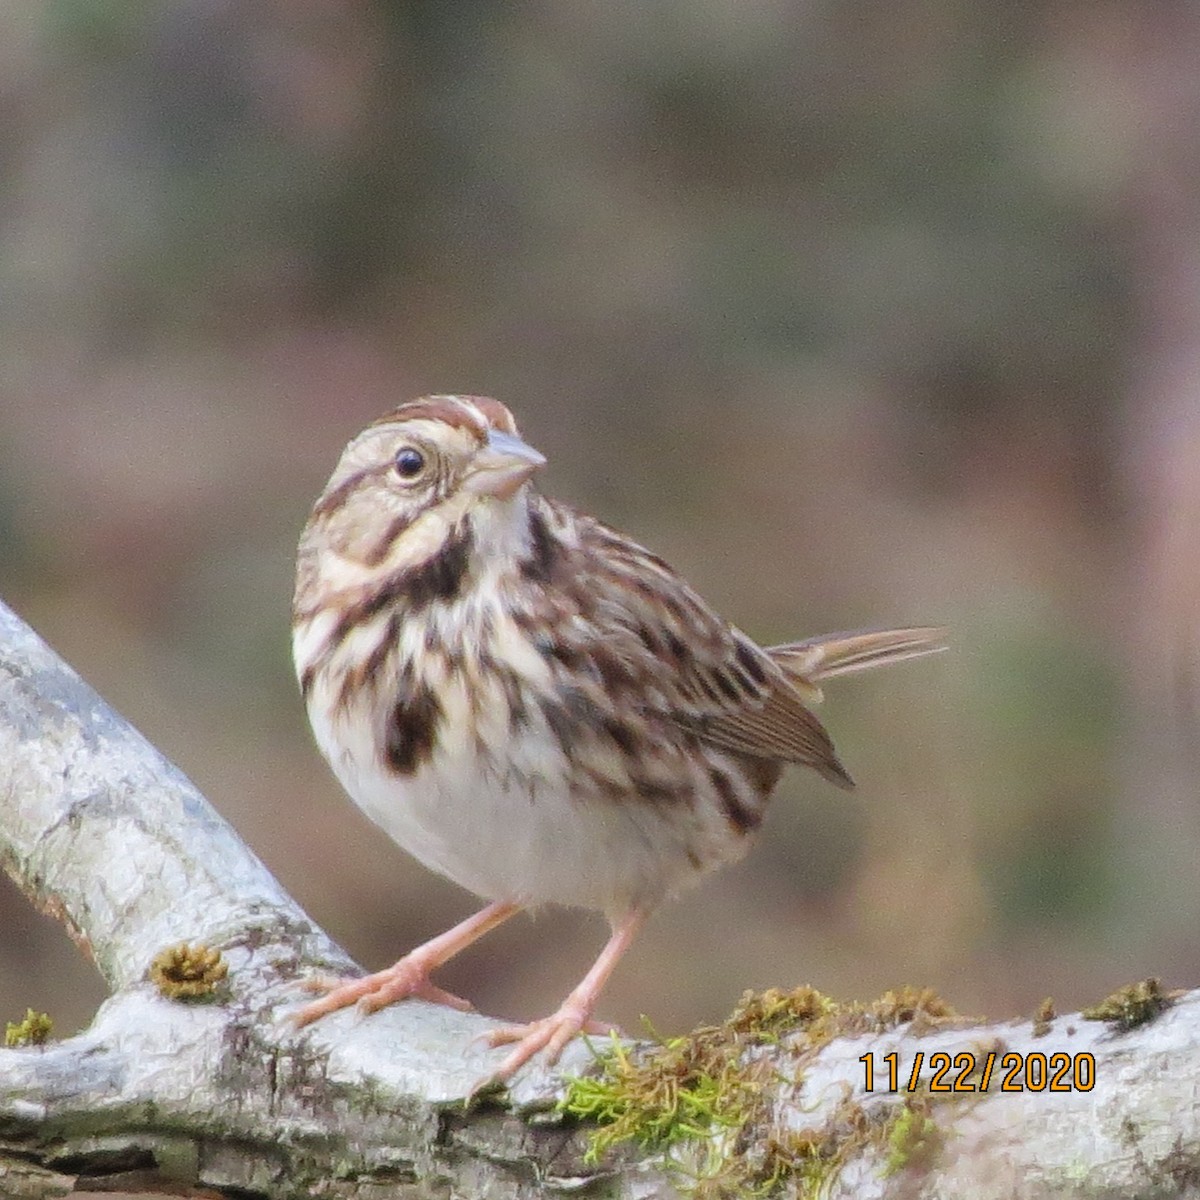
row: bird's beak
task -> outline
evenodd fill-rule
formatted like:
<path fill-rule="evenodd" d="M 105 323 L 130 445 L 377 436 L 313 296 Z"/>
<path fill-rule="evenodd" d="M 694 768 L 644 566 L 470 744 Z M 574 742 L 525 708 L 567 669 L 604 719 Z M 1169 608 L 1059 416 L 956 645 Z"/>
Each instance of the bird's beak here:
<path fill-rule="evenodd" d="M 546 463 L 545 457 L 516 436 L 501 431 L 489 430 L 487 444 L 476 454 L 470 474 L 462 485 L 477 494 L 509 500 L 539 467 Z"/>

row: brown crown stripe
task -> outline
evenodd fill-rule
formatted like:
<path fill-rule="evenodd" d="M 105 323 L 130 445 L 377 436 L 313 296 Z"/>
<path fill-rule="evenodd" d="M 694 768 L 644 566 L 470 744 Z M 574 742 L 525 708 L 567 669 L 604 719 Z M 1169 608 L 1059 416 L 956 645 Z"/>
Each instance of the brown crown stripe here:
<path fill-rule="evenodd" d="M 491 397 L 481 396 L 463 397 L 470 401 L 484 414 L 492 428 L 511 434 L 517 435 L 517 427 L 514 419 L 510 411 L 505 405 Z"/>
<path fill-rule="evenodd" d="M 480 442 L 485 441 L 487 426 L 515 434 L 516 428 L 512 417 L 505 406 L 488 397 L 435 395 L 420 398 L 406 403 L 372 423 L 371 427 L 398 424 L 413 420 L 427 420 L 441 422 L 455 429 L 466 429 L 474 433 Z"/>

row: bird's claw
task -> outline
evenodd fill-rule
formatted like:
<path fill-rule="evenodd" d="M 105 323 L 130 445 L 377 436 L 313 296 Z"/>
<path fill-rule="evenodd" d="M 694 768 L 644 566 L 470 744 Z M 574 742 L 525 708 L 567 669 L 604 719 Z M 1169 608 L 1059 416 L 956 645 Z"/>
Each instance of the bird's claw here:
<path fill-rule="evenodd" d="M 480 1034 L 473 1040 L 486 1042 L 493 1047 L 515 1043 L 515 1047 L 496 1069 L 475 1086 L 472 1095 L 505 1083 L 534 1056 L 543 1050 L 546 1065 L 554 1065 L 569 1042 L 579 1034 L 605 1036 L 620 1030 L 614 1025 L 589 1019 L 585 1011 L 568 1004 L 550 1016 L 525 1024 L 506 1025 Z"/>
<path fill-rule="evenodd" d="M 353 1005 L 363 1014 L 367 1015 L 402 999 L 413 997 L 461 1011 L 473 1011 L 473 1005 L 468 1001 L 433 984 L 426 969 L 419 963 L 402 960 L 390 968 L 358 979 L 338 979 L 324 975 L 304 981 L 305 991 L 323 993 L 321 998 L 303 1007 L 291 1017 L 293 1024 L 302 1027 L 325 1015 Z"/>

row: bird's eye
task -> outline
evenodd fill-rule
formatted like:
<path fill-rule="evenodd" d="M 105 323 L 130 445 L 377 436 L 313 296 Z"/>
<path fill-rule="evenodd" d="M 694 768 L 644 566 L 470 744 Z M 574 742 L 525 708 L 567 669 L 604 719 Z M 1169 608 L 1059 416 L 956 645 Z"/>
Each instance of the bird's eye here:
<path fill-rule="evenodd" d="M 413 447 L 405 447 L 396 454 L 395 461 L 395 468 L 398 475 L 404 480 L 412 480 L 419 476 L 425 468 L 426 462 L 425 456 L 417 449 Z"/>

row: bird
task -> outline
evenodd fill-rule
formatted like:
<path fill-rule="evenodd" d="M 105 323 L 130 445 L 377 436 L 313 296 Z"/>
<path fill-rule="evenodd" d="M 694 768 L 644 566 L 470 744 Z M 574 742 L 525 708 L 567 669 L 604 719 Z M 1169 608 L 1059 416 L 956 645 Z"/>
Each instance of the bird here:
<path fill-rule="evenodd" d="M 592 1018 L 601 989 L 645 922 L 660 904 L 748 851 L 785 764 L 807 766 L 841 789 L 854 786 L 813 706 L 826 679 L 932 653 L 945 647 L 944 630 L 930 626 L 837 633 L 764 649 L 716 612 L 666 561 L 610 525 L 534 489 L 533 478 L 547 460 L 521 437 L 510 409 L 491 397 L 442 394 L 410 400 L 372 423 L 347 444 L 300 537 L 292 611 L 294 665 L 316 744 L 349 797 L 410 856 L 486 901 L 482 909 L 373 975 L 313 983 L 322 994 L 294 1014 L 299 1026 L 351 1005 L 369 1013 L 411 996 L 466 1011 L 473 1005 L 432 982 L 436 969 L 518 912 L 547 903 L 600 911 L 612 933 L 583 979 L 548 1017 L 492 1030 L 489 1042 L 512 1047 L 490 1078 L 503 1084 L 538 1054 L 551 1065 L 574 1036 L 611 1028 Z"/>

